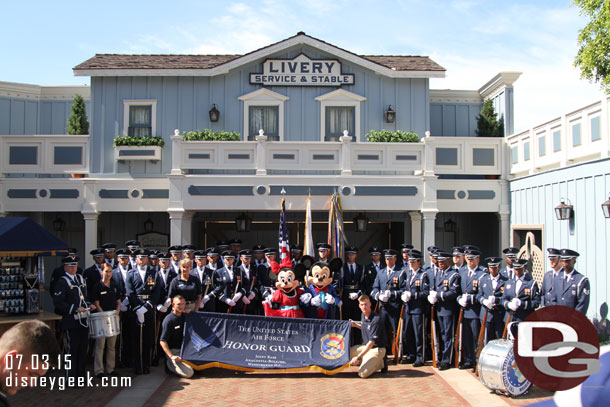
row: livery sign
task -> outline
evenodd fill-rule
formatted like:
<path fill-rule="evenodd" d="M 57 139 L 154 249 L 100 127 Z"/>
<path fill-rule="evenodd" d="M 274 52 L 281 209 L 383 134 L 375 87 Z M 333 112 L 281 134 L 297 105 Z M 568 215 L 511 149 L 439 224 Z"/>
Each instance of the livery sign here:
<path fill-rule="evenodd" d="M 185 329 L 181 357 L 197 370 L 215 367 L 244 371 L 259 371 L 292 372 L 317 371 L 332 375 L 348 367 L 350 362 L 349 346 L 350 340 L 350 321 L 285 318 L 232 314 L 192 312 L 186 315 Z"/>
<path fill-rule="evenodd" d="M 267 59 L 263 64 L 263 73 L 250 73 L 250 83 L 271 86 L 329 86 L 354 85 L 354 74 L 343 74 L 341 64 L 338 60 L 328 59 L 310 59 L 306 54 L 301 54 L 292 59 Z"/>

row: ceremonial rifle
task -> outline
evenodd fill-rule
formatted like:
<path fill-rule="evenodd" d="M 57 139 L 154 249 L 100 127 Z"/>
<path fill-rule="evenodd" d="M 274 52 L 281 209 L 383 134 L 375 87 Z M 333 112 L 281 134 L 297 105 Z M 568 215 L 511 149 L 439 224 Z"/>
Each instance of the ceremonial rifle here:
<path fill-rule="evenodd" d="M 458 368 L 461 357 L 462 347 L 462 321 L 464 312 L 464 308 L 462 306 L 461 308 L 458 319 L 456 334 L 454 341 L 455 363 L 455 367 Z"/>
<path fill-rule="evenodd" d="M 256 279 L 256 275 L 254 275 L 250 286 L 250 291 L 248 292 L 252 292 Z M 244 303 L 244 308 L 242 314 L 246 314 L 247 309 L 247 305 L 245 304 Z"/>
<path fill-rule="evenodd" d="M 436 327 L 434 313 L 434 305 L 432 305 L 431 308 L 431 346 L 433 362 L 433 367 L 437 368 L 438 346 L 438 342 L 436 336 Z"/>
<path fill-rule="evenodd" d="M 397 331 L 399 332 L 395 335 L 395 339 L 393 343 L 392 350 L 393 355 L 394 353 L 394 358 L 395 364 L 398 364 L 399 358 L 401 357 L 403 344 L 402 342 L 403 336 L 403 316 L 405 308 L 404 303 L 401 309 Z"/>
<path fill-rule="evenodd" d="M 508 326 L 510 323 L 512 318 L 512 314 L 509 313 L 507 317 L 507 318 L 503 332 L 502 337 L 502 339 L 506 339 Z"/>
<path fill-rule="evenodd" d="M 485 329 L 486 322 L 488 314 L 488 310 L 486 308 L 484 315 L 481 328 L 478 339 L 478 346 L 476 356 L 476 361 L 477 361 L 475 369 L 475 373 L 478 377 L 478 362 L 480 354 L 483 348 L 484 343 Z"/>
<path fill-rule="evenodd" d="M 236 274 L 235 279 L 236 277 L 236 281 L 237 280 L 234 294 L 233 299 L 237 293 L 239 289 L 240 281 L 240 275 Z M 233 306 L 229 306 L 227 313 L 231 313 L 232 307 Z"/>

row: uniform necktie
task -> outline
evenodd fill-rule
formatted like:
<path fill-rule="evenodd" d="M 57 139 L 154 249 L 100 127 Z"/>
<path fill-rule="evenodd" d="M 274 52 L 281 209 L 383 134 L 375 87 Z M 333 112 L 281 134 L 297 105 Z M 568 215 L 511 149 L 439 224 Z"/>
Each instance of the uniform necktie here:
<path fill-rule="evenodd" d="M 519 279 L 517 279 L 516 286 L 516 294 L 518 297 L 521 288 L 522 286 L 522 281 L 519 277 Z"/>
<path fill-rule="evenodd" d="M 352 275 L 355 275 L 355 271 L 353 263 L 351 266 L 350 264 L 350 270 Z"/>

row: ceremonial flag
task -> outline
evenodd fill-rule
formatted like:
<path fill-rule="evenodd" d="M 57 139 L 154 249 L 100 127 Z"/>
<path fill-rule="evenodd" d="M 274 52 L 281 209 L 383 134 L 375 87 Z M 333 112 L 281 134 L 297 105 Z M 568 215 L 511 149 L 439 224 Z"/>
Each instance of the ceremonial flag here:
<path fill-rule="evenodd" d="M 286 225 L 285 214 L 285 199 L 282 199 L 281 203 L 281 207 L 280 218 L 278 240 L 280 257 L 279 255 L 280 263 L 282 262 L 280 261 L 288 256 L 289 248 L 288 234 Z"/>
<path fill-rule="evenodd" d="M 303 254 L 315 258 L 316 252 L 315 254 L 312 230 L 311 200 L 311 197 L 309 197 L 306 202 L 306 209 L 305 230 L 304 243 L 303 250 L 304 248 Z"/>
<path fill-rule="evenodd" d="M 343 258 L 345 245 L 348 243 L 344 233 L 343 227 L 342 210 L 339 195 L 333 194 L 331 198 L 329 214 L 328 233 L 328 243 L 331 247 L 331 254 L 330 258 L 334 258 L 336 257 Z"/>

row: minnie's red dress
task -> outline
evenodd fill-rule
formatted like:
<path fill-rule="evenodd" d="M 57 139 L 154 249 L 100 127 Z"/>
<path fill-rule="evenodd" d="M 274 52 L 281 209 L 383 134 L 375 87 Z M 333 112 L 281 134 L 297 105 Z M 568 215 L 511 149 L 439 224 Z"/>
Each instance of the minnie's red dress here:
<path fill-rule="evenodd" d="M 301 288 L 297 288 L 287 295 L 279 289 L 275 291 L 272 297 L 272 302 L 279 303 L 280 305 L 280 309 L 272 309 L 271 305 L 267 301 L 263 302 L 263 306 L 266 316 L 271 316 L 291 318 L 304 318 L 304 315 L 299 305 L 299 298 L 305 291 Z"/>

